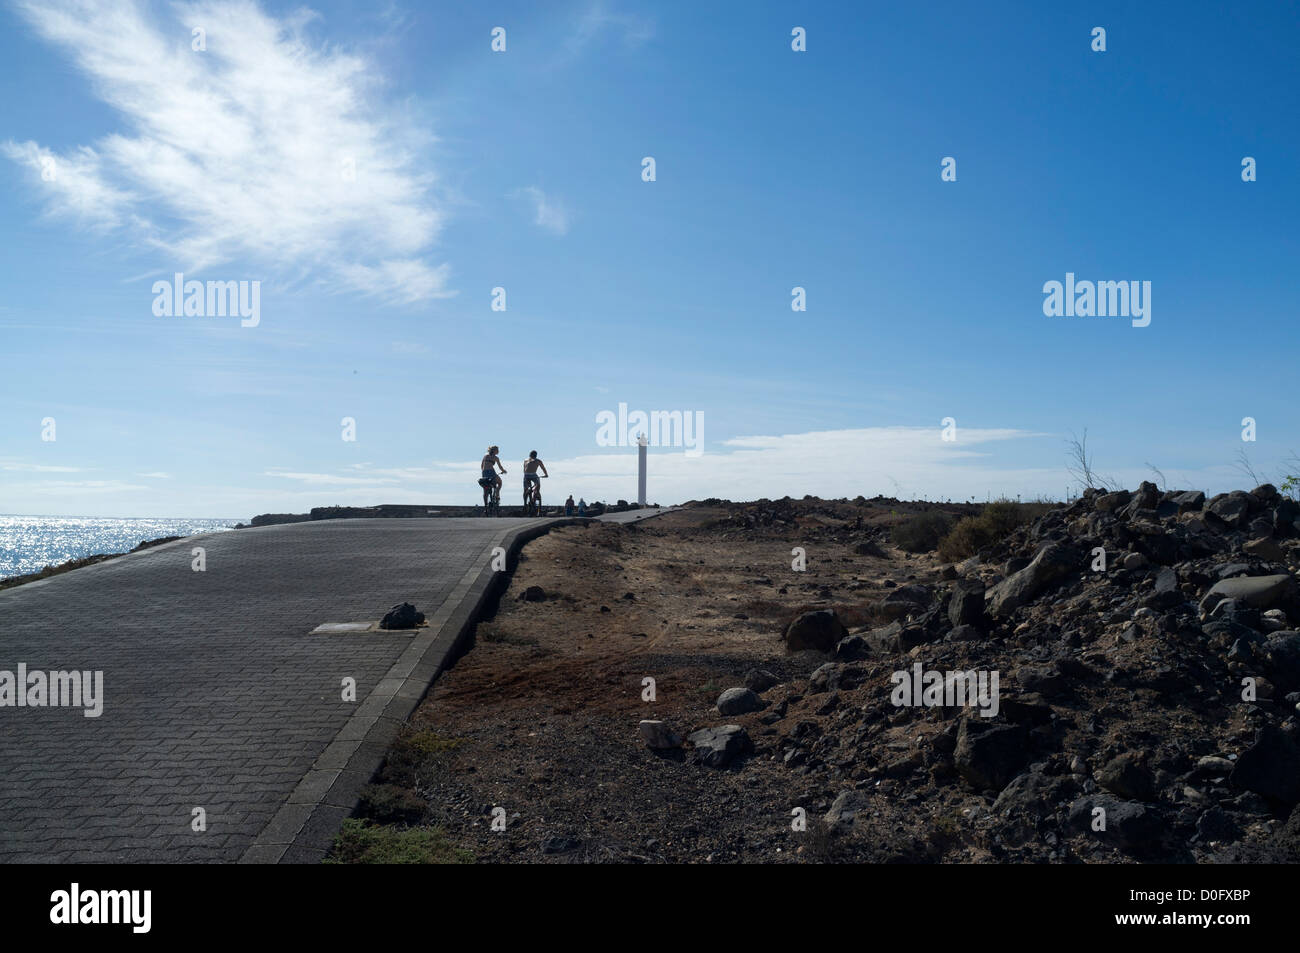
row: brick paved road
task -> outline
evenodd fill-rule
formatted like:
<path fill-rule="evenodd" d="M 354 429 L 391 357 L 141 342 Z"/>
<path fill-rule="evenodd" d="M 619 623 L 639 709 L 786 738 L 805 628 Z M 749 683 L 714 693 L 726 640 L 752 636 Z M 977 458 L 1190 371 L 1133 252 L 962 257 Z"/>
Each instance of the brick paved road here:
<path fill-rule="evenodd" d="M 430 520 L 338 520 L 268 527 L 197 537 L 0 593 L 0 668 L 103 670 L 105 703 L 101 718 L 85 718 L 79 709 L 0 707 L 0 862 L 236 861 L 410 641 L 410 636 L 308 635 L 318 623 L 374 620 L 397 601 L 412 601 L 430 617 L 474 562 L 487 561 L 491 535 L 527 520 L 434 519 Z M 340 682 L 346 675 L 357 679 L 357 703 L 341 701 Z M 191 547 L 206 547 L 207 571 L 191 571 Z M 206 810 L 207 832 L 190 830 L 194 807 Z"/>

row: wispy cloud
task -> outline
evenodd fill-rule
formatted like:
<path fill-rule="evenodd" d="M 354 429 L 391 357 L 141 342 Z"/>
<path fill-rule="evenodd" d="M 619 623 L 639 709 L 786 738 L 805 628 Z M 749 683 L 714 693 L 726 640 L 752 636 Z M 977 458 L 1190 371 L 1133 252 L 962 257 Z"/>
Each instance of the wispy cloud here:
<path fill-rule="evenodd" d="M 119 226 L 129 218 L 129 209 L 137 197 L 111 185 L 103 178 L 101 158 L 92 148 L 84 146 L 60 156 L 32 141 L 18 143 L 7 141 L 0 144 L 0 153 L 27 170 L 32 179 L 42 183 L 50 217 L 71 219 L 79 226 L 99 230 L 108 230 Z"/>
<path fill-rule="evenodd" d="M 449 268 L 426 260 L 443 218 L 433 195 L 434 172 L 422 155 L 430 144 L 426 124 L 386 107 L 380 99 L 381 78 L 371 63 L 336 47 L 310 43 L 304 32 L 314 15 L 306 11 L 278 21 L 250 0 L 228 0 L 174 5 L 174 20 L 158 16 L 135 0 L 19 0 L 18 9 L 41 37 L 67 51 L 99 97 L 121 115 L 123 130 L 59 156 L 33 142 L 6 142 L 2 152 L 31 171 L 56 214 L 71 215 L 102 228 L 119 228 L 143 244 L 162 249 L 173 259 L 163 267 L 197 271 L 240 258 L 273 271 L 315 269 L 330 283 L 402 303 L 448 296 Z M 206 50 L 191 49 L 193 28 L 204 29 Z M 42 159 L 53 159 L 54 177 L 42 177 Z"/>
<path fill-rule="evenodd" d="M 17 462 L 5 462 L 0 464 L 0 470 L 22 472 L 51 473 L 68 473 L 81 472 L 82 468 L 69 466 L 46 465 Z"/>
<path fill-rule="evenodd" d="M 164 472 L 150 472 L 146 473 L 137 473 L 136 476 L 144 478 L 155 479 L 171 479 L 171 474 Z"/>
<path fill-rule="evenodd" d="M 378 476 L 353 477 L 335 474 L 273 470 L 267 470 L 264 475 L 277 478 L 281 478 L 316 486 L 375 486 L 398 483 L 395 479 Z"/>
<path fill-rule="evenodd" d="M 656 31 L 654 20 L 643 16 L 619 12 L 604 0 L 592 0 L 577 17 L 574 29 L 568 42 L 569 49 L 575 54 L 602 35 L 610 33 L 620 38 L 627 48 L 637 48 L 655 37 Z"/>
<path fill-rule="evenodd" d="M 561 202 L 548 196 L 543 190 L 535 186 L 528 186 L 515 191 L 512 195 L 525 197 L 531 201 L 534 211 L 534 224 L 558 235 L 565 235 L 569 227 L 569 213 Z"/>
<path fill-rule="evenodd" d="M 57 496 L 76 497 L 86 494 L 108 494 L 139 491 L 148 491 L 150 487 L 118 480 L 92 480 L 78 481 L 52 480 L 35 483 L 14 484 L 6 486 L 6 491 L 16 494 L 24 494 L 32 496 Z"/>

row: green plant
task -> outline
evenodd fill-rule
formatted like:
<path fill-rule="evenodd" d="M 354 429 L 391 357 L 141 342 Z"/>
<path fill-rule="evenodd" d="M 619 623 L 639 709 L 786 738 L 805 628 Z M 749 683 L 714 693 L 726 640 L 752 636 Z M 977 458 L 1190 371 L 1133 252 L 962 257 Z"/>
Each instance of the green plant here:
<path fill-rule="evenodd" d="M 464 864 L 473 862 L 473 855 L 468 851 L 454 846 L 439 827 L 413 827 L 407 828 L 373 824 L 366 819 L 348 818 L 343 823 L 325 863 L 388 864 Z"/>
<path fill-rule="evenodd" d="M 401 733 L 388 750 L 377 781 L 409 789 L 417 788 L 422 777 L 426 777 L 447 759 L 453 751 L 467 742 L 463 739 L 448 738 L 428 729 L 416 731 L 407 728 Z"/>
<path fill-rule="evenodd" d="M 465 739 L 449 738 L 438 734 L 431 730 L 424 730 L 406 736 L 404 741 L 410 748 L 424 755 L 433 755 L 448 752 L 461 746 L 465 743 Z"/>
<path fill-rule="evenodd" d="M 426 801 L 413 790 L 394 784 L 383 783 L 366 785 L 361 791 L 358 812 L 362 817 L 372 819 L 381 823 L 401 823 L 416 824 L 422 819 L 428 806 Z"/>
<path fill-rule="evenodd" d="M 976 554 L 982 549 L 1003 539 L 1017 528 L 1055 508 L 1055 504 L 1043 502 L 1022 503 L 1001 499 L 986 505 L 979 515 L 964 518 L 938 543 L 938 553 L 941 559 L 947 562 L 954 562 Z"/>
<path fill-rule="evenodd" d="M 905 551 L 916 553 L 933 551 L 940 541 L 952 528 L 951 520 L 946 514 L 932 511 L 915 516 L 896 526 L 891 531 L 891 538 L 895 544 Z"/>

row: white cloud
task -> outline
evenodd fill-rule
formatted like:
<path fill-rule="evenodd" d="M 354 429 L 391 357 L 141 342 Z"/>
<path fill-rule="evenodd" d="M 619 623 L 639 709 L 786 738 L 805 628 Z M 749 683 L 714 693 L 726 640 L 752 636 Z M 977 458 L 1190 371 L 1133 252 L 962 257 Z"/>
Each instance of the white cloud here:
<path fill-rule="evenodd" d="M 68 51 L 98 96 L 120 113 L 126 129 L 55 159 L 56 178 L 43 184 L 52 211 L 78 214 L 97 224 L 127 229 L 138 240 L 166 251 L 181 270 L 198 271 L 241 258 L 272 270 L 316 268 L 349 288 L 404 303 L 446 296 L 447 267 L 424 259 L 441 226 L 441 214 L 432 197 L 433 172 L 418 154 L 429 145 L 425 122 L 396 114 L 378 101 L 379 78 L 372 65 L 356 55 L 307 41 L 304 30 L 313 15 L 305 12 L 277 21 L 250 0 L 227 0 L 174 5 L 175 19 L 161 18 L 135 0 L 21 0 L 18 8 L 42 37 Z M 4 144 L 4 154 L 39 173 L 41 158 L 51 153 L 32 142 Z M 191 27 L 205 29 L 206 51 L 191 50 Z"/>
<path fill-rule="evenodd" d="M 446 288 L 450 273 L 450 266 L 446 264 L 433 268 L 418 258 L 396 261 L 386 261 L 374 266 L 359 264 L 339 265 L 339 273 L 352 288 L 365 294 L 403 303 L 411 303 L 426 299 L 454 297 L 458 292 Z"/>
<path fill-rule="evenodd" d="M 534 209 L 534 224 L 559 235 L 567 234 L 569 226 L 569 213 L 562 203 L 555 199 L 547 196 L 543 190 L 534 186 L 528 186 L 518 190 L 512 194 L 525 196 L 532 201 Z"/>
<path fill-rule="evenodd" d="M 944 442 L 937 427 L 880 427 L 766 436 L 745 436 L 722 441 L 720 450 L 709 444 L 700 457 L 689 457 L 680 449 L 650 447 L 648 463 L 649 499 L 665 503 L 714 497 L 738 500 L 810 495 L 831 498 L 883 495 L 935 500 L 974 501 L 1007 497 L 1061 499 L 1073 481 L 1066 471 L 1060 436 L 1007 428 L 959 428 L 956 442 Z M 569 492 L 592 499 L 635 499 L 637 476 L 637 451 L 631 446 L 614 451 L 546 461 L 554 477 L 548 482 L 546 499 L 562 499 Z M 1241 481 L 1221 467 L 1179 471 L 1178 486 L 1216 492 L 1232 488 Z M 1151 473 L 1137 467 L 1117 470 L 1112 474 L 1123 485 L 1135 487 Z"/>
<path fill-rule="evenodd" d="M 263 475 L 272 477 L 288 479 L 311 485 L 328 486 L 378 486 L 395 484 L 396 480 L 390 478 L 366 476 L 362 477 L 352 477 L 334 474 L 269 470 Z"/>
<path fill-rule="evenodd" d="M 54 473 L 68 473 L 81 472 L 82 468 L 67 466 L 45 465 L 16 462 L 0 463 L 0 470 L 23 472 Z"/>
<path fill-rule="evenodd" d="M 129 207 L 136 197 L 109 184 L 101 176 L 101 158 L 93 149 L 83 146 L 66 155 L 59 156 L 31 141 L 19 143 L 9 141 L 0 143 L 0 153 L 29 171 L 31 175 L 42 182 L 50 216 L 70 218 L 80 226 L 103 230 L 120 226 L 127 220 Z"/>
<path fill-rule="evenodd" d="M 157 479 L 171 479 L 171 474 L 164 472 L 151 472 L 147 473 L 137 473 L 136 476 L 144 478 Z"/>
<path fill-rule="evenodd" d="M 108 494 L 135 491 L 147 491 L 151 487 L 114 480 L 59 481 L 55 480 L 36 483 L 6 485 L 6 491 L 16 495 L 77 497 L 92 494 Z"/>
<path fill-rule="evenodd" d="M 999 446 L 1046 435 L 1008 428 L 959 429 L 957 442 L 942 441 L 939 428 L 880 427 L 767 436 L 745 436 L 723 441 L 720 448 L 707 447 L 701 456 L 688 458 L 680 448 L 650 448 L 647 480 L 651 499 L 666 503 L 714 497 L 742 500 L 811 494 L 830 498 L 878 495 L 984 500 L 988 496 L 1062 496 L 1069 478 L 1062 466 L 1025 467 L 999 461 Z M 321 486 L 344 487 L 341 502 L 464 504 L 478 499 L 478 459 L 461 462 L 435 462 L 425 466 L 379 467 L 369 463 L 346 466 L 347 475 L 274 473 Z M 570 492 L 589 500 L 635 498 L 637 461 L 634 447 L 561 458 L 541 454 L 553 476 L 543 484 L 546 499 L 561 501 Z M 509 465 L 510 450 L 506 451 L 508 500 L 517 488 L 519 470 Z"/>
<path fill-rule="evenodd" d="M 567 42 L 570 51 L 576 54 L 607 32 L 612 32 L 621 38 L 625 47 L 631 49 L 637 48 L 654 38 L 656 31 L 654 21 L 645 17 L 612 11 L 606 0 L 593 0 L 576 19 L 574 28 Z"/>

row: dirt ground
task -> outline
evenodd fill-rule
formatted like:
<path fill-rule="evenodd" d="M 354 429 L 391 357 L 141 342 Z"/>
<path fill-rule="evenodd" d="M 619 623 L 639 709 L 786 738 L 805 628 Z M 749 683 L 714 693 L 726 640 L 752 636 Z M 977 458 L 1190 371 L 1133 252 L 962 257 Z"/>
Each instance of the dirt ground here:
<path fill-rule="evenodd" d="M 766 668 L 784 681 L 806 676 L 826 659 L 813 653 L 787 656 L 780 636 L 786 623 L 802 610 L 834 605 L 848 624 L 867 623 L 871 605 L 894 585 L 934 580 L 937 560 L 890 550 L 882 535 L 888 526 L 914 511 L 912 504 L 872 507 L 820 504 L 791 511 L 791 521 L 754 526 L 725 507 L 696 506 L 635 525 L 596 524 L 562 528 L 529 544 L 495 618 L 479 626 L 475 647 L 444 675 L 411 721 L 411 732 L 431 734 L 448 742 L 438 770 L 416 782 L 433 820 L 480 861 L 783 861 L 813 852 L 822 860 L 832 849 L 816 821 L 832 801 L 826 778 L 804 779 L 781 762 L 776 727 L 760 723 L 761 713 L 723 718 L 714 706 L 721 691 L 742 684 L 747 671 Z M 679 751 L 664 755 L 647 748 L 636 732 L 640 719 L 663 719 L 681 734 L 726 722 L 746 725 L 758 750 L 741 765 L 718 771 L 693 764 Z M 891 855 L 888 814 L 905 806 L 915 827 L 915 812 L 906 801 L 881 804 L 880 860 Z M 854 544 L 875 536 L 892 556 L 855 555 Z M 807 809 L 810 831 L 797 833 L 790 828 L 794 807 Z M 492 808 L 505 808 L 507 831 L 490 830 Z M 816 723 L 824 695 L 807 698 L 808 718 Z M 794 545 L 805 548 L 806 570 L 792 569 Z M 542 601 L 523 601 L 529 587 L 541 587 Z M 886 743 L 912 747 L 904 737 Z"/>

